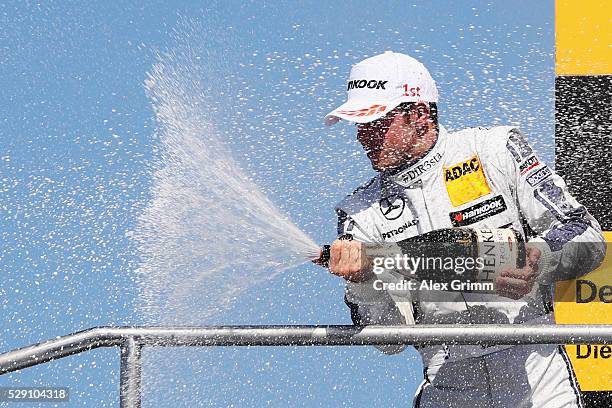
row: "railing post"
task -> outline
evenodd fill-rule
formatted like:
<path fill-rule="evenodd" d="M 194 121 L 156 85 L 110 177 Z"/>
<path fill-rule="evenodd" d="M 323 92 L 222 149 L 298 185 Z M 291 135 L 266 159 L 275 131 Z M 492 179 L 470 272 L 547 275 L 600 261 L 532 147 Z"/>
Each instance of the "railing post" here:
<path fill-rule="evenodd" d="M 142 345 L 137 342 L 133 337 L 128 337 L 121 345 L 120 387 L 120 408 L 141 408 L 141 353 Z"/>

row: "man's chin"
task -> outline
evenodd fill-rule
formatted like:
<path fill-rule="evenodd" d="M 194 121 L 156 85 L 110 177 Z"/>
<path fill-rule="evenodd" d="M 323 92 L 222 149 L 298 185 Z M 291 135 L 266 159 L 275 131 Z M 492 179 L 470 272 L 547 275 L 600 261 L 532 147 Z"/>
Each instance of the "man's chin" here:
<path fill-rule="evenodd" d="M 373 170 L 379 172 L 384 170 L 384 168 L 380 167 L 381 166 L 377 163 L 371 162 L 371 163 Z"/>
<path fill-rule="evenodd" d="M 387 163 L 383 161 L 373 160 L 371 160 L 372 169 L 378 172 L 390 170 L 400 167 L 400 165 L 396 163 Z"/>

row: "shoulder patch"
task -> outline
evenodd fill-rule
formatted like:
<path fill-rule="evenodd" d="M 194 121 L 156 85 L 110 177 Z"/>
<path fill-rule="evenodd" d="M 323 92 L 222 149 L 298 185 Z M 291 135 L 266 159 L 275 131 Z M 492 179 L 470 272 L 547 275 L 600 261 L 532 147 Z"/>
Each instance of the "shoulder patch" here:
<path fill-rule="evenodd" d="M 543 181 L 548 179 L 552 176 L 552 172 L 549 167 L 545 166 L 534 172 L 528 176 L 527 176 L 526 180 L 530 186 L 534 187 L 541 183 Z"/>
<path fill-rule="evenodd" d="M 529 171 L 540 165 L 540 161 L 535 154 L 530 156 L 521 163 L 519 167 L 520 174 L 523 175 L 527 174 Z"/>

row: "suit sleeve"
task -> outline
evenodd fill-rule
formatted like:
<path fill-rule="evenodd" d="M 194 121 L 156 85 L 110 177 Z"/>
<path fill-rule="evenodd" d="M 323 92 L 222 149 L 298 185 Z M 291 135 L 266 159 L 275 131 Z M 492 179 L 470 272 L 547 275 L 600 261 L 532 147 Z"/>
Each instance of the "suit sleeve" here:
<path fill-rule="evenodd" d="M 375 290 L 373 282 L 376 278 L 363 282 L 347 282 L 344 297 L 345 304 L 349 307 L 352 321 L 356 326 L 377 325 L 397 325 L 414 324 L 413 312 L 410 302 L 397 302 L 387 291 Z M 372 242 L 372 238 L 367 236 L 351 218 L 342 209 L 337 209 L 338 221 L 338 233 L 339 239 L 353 239 L 365 242 Z M 406 349 L 406 345 L 394 345 L 392 346 L 375 346 L 385 354 L 396 354 Z"/>
<path fill-rule="evenodd" d="M 556 281 L 576 278 L 593 270 L 602 262 L 606 251 L 606 247 L 599 223 L 569 192 L 563 179 L 539 159 L 520 131 L 513 127 L 507 132 L 505 161 L 505 167 L 509 168 L 515 181 L 517 204 L 522 215 L 535 235 L 527 240 L 538 247 L 542 253 L 539 265 L 539 279 L 541 284 L 551 284 Z"/>

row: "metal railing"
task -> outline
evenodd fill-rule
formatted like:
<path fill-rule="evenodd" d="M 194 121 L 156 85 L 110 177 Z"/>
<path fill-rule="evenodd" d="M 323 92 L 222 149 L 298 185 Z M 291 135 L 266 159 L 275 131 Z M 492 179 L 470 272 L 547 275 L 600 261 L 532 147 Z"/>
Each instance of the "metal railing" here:
<path fill-rule="evenodd" d="M 612 344 L 612 325 L 444 325 L 422 326 L 219 326 L 205 327 L 97 327 L 37 344 L 0 354 L 0 375 L 97 348 L 119 346 L 121 350 L 120 393 L 120 407 L 132 408 L 141 406 L 141 350 L 145 346 L 320 346 L 391 345 L 430 345 L 439 344 L 456 345 L 475 344 L 479 345 L 562 344 Z"/>

